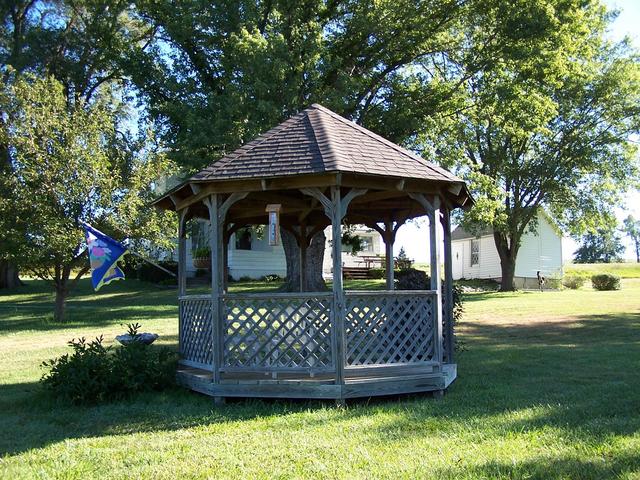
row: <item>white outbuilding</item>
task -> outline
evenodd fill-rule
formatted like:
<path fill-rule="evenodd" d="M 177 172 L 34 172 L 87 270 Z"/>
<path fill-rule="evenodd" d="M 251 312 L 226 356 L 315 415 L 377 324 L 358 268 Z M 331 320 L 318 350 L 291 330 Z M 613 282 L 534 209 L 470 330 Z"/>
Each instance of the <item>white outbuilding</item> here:
<path fill-rule="evenodd" d="M 538 225 L 535 233 L 529 232 L 523 236 L 522 243 L 517 256 L 514 281 L 517 288 L 537 288 L 537 271 L 547 278 L 556 278 L 562 276 L 563 263 L 563 254 L 562 249 L 563 235 L 561 231 L 544 212 L 538 215 Z M 452 266 L 454 279 L 491 279 L 501 281 L 501 270 L 500 259 L 495 244 L 492 229 L 486 229 L 477 234 L 470 233 L 459 225 L 452 233 Z"/>

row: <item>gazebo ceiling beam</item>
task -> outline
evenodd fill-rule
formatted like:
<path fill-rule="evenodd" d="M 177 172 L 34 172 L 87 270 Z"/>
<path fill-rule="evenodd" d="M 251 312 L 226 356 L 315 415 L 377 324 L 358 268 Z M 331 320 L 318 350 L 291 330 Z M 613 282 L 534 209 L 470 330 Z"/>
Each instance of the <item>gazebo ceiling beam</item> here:
<path fill-rule="evenodd" d="M 353 200 L 352 205 L 354 207 L 359 204 L 372 202 L 373 201 L 382 201 L 390 199 L 405 198 L 407 197 L 406 193 L 402 192 L 388 191 L 376 191 L 372 192 L 368 192 L 367 194 Z"/>

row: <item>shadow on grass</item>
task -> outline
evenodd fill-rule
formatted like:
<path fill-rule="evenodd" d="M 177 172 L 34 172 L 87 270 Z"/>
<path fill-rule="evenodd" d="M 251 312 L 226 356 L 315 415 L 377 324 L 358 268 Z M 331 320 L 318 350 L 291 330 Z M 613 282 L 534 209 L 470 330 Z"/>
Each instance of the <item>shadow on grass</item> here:
<path fill-rule="evenodd" d="M 26 281 L 27 285 L 14 290 L 4 292 L 0 299 L 0 332 L 37 331 L 48 331 L 91 326 L 107 326 L 121 323 L 140 322 L 168 317 L 177 319 L 178 307 L 177 295 L 174 289 L 159 288 L 153 285 L 133 280 L 127 280 L 128 284 L 117 283 L 109 286 L 109 291 L 93 292 L 89 279 L 82 279 L 67 300 L 67 317 L 65 322 L 58 323 L 53 321 L 53 304 L 54 298 L 51 288 L 43 281 Z"/>
<path fill-rule="evenodd" d="M 601 456 L 591 459 L 568 457 L 537 457 L 528 461 L 498 462 L 492 461 L 479 465 L 460 467 L 452 467 L 438 471 L 435 478 L 498 478 L 521 479 L 553 479 L 557 478 L 568 479 L 590 479 L 599 480 L 607 478 L 622 478 L 626 474 L 636 473 L 640 467 L 640 453 L 627 451 L 623 454 L 618 454 L 614 457 Z"/>
<path fill-rule="evenodd" d="M 460 430 L 477 430 L 485 441 L 534 432 L 559 438 L 568 444 L 604 444 L 613 437 L 633 435 L 640 430 L 640 357 L 637 352 L 640 341 L 640 313 L 615 316 L 584 316 L 560 326 L 547 324 L 503 326 L 473 324 L 467 327 L 466 340 L 472 347 L 458 358 L 459 378 L 442 401 L 428 401 L 421 395 L 352 401 L 346 410 L 304 419 L 305 424 L 345 423 L 345 428 L 352 428 L 354 419 L 385 413 L 379 421 L 364 423 L 372 442 L 392 442 L 402 438 L 448 437 Z M 325 409 L 332 403 L 249 400 L 235 400 L 222 407 L 214 407 L 210 398 L 180 389 L 140 395 L 133 399 L 95 407 L 76 407 L 60 405 L 39 393 L 38 384 L 0 385 L 0 430 L 9 433 L 0 437 L 0 454 L 12 455 L 67 439 L 172 430 L 226 422 L 242 422 L 264 416 L 284 416 L 310 409 Z M 558 458 L 551 452 L 549 457 L 511 464 L 489 463 L 473 467 L 453 466 L 442 471 L 442 476 L 494 477 L 499 476 L 544 478 L 543 473 L 552 469 L 554 477 L 599 478 L 638 467 L 640 453 L 607 460 L 601 464 L 578 458 Z"/>

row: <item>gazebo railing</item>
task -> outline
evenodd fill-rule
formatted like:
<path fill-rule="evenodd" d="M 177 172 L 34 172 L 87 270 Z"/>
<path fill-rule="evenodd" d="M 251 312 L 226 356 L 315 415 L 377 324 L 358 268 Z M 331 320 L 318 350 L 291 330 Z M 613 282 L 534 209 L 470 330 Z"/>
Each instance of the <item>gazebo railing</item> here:
<path fill-rule="evenodd" d="M 220 295 L 220 310 L 224 320 L 222 330 L 225 336 L 219 344 L 222 348 L 222 363 L 219 367 L 222 372 L 306 373 L 310 374 L 335 372 L 336 368 L 335 348 L 337 336 L 343 333 L 335 331 L 333 320 L 335 313 L 333 292 L 269 293 L 234 293 Z M 436 291 L 345 291 L 344 324 L 345 353 L 342 362 L 346 369 L 357 369 L 390 365 L 437 365 L 442 354 L 442 346 L 437 343 L 438 334 L 435 321 Z M 183 363 L 202 368 L 213 369 L 213 350 L 212 299 L 210 295 L 180 296 L 180 350 Z"/>
<path fill-rule="evenodd" d="M 179 341 L 180 355 L 183 363 L 200 368 L 211 369 L 213 365 L 213 341 L 211 295 L 192 295 L 179 297 Z"/>
<path fill-rule="evenodd" d="M 437 336 L 435 320 L 436 291 L 347 291 L 345 323 L 346 339 L 346 358 L 345 367 L 372 366 L 406 364 L 426 364 L 437 363 L 438 347 L 435 340 Z"/>
<path fill-rule="evenodd" d="M 332 329 L 331 325 L 333 297 L 331 292 L 302 292 L 300 293 L 265 293 L 227 294 L 222 296 L 222 306 L 226 323 L 224 345 L 224 363 L 222 367 L 224 371 L 290 372 L 303 371 L 311 373 L 334 371 Z"/>

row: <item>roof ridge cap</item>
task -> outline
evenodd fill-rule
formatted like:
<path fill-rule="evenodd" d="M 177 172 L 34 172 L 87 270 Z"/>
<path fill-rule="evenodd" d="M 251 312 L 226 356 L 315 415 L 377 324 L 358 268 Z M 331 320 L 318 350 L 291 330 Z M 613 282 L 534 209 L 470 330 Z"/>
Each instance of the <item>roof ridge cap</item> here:
<path fill-rule="evenodd" d="M 312 104 L 312 107 L 329 115 L 333 118 L 352 128 L 353 128 L 375 140 L 419 162 L 424 166 L 433 170 L 442 175 L 445 175 L 453 180 L 462 181 L 462 180 L 447 170 L 396 144 L 368 129 L 342 116 L 319 104 Z"/>
<path fill-rule="evenodd" d="M 311 108 L 308 109 L 307 116 L 311 125 L 316 144 L 321 155 L 326 168 L 327 163 L 331 162 L 331 166 L 337 170 L 340 168 L 340 155 L 338 150 L 334 144 L 333 139 L 328 130 L 321 115 L 317 115 L 315 111 L 320 109 L 327 110 L 317 104 L 313 104 Z M 322 135 L 322 139 L 319 140 L 317 129 Z M 323 141 L 321 146 L 321 140 Z"/>

